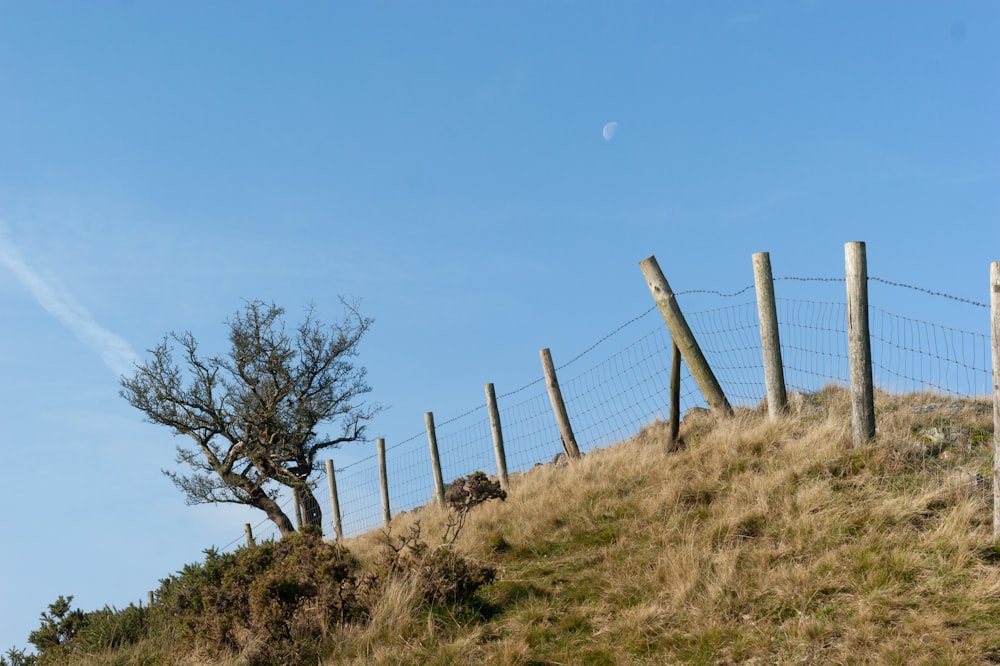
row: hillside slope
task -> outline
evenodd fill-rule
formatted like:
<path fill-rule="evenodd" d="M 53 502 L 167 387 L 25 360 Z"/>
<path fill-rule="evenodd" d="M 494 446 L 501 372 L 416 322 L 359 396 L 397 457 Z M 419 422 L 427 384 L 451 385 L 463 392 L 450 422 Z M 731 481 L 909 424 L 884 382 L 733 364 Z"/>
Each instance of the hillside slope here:
<path fill-rule="evenodd" d="M 958 445 L 932 445 L 941 423 L 934 396 L 879 397 L 879 440 L 859 450 L 850 445 L 848 401 L 844 392 L 830 389 L 799 404 L 798 412 L 775 424 L 756 412 L 719 422 L 709 416 L 683 423 L 686 450 L 666 455 L 666 424 L 653 424 L 631 441 L 591 454 L 568 468 L 545 466 L 522 478 L 505 503 L 493 502 L 478 508 L 460 541 L 469 553 L 498 567 L 498 580 L 483 592 L 490 611 L 482 622 L 413 614 L 404 639 L 375 647 L 368 655 L 333 658 L 327 663 L 508 663 L 512 664 L 821 663 L 975 664 L 1000 662 L 1000 559 L 993 545 L 988 495 L 974 471 L 988 468 L 988 409 L 948 405 L 950 428 L 970 433 L 964 461 Z M 429 512 L 423 516 L 425 530 L 440 529 L 440 519 Z"/>
<path fill-rule="evenodd" d="M 480 588 L 472 604 L 427 605 L 412 582 L 402 578 L 382 589 L 363 621 L 325 626 L 319 660 L 323 664 L 889 664 L 1000 664 L 1000 555 L 992 540 L 990 493 L 979 473 L 989 476 L 990 412 L 970 401 L 945 403 L 932 395 L 878 396 L 879 439 L 864 448 L 850 445 L 848 401 L 842 390 L 829 389 L 799 401 L 792 414 L 775 423 L 759 412 L 744 411 L 730 420 L 695 414 L 681 425 L 685 448 L 666 454 L 667 424 L 653 423 L 632 439 L 564 466 L 545 465 L 513 478 L 510 496 L 474 507 L 454 544 L 459 553 L 497 569 L 495 581 Z M 220 662 L 165 631 L 130 647 L 71 660 L 66 663 L 253 663 L 253 648 Z M 448 531 L 448 514 L 436 506 L 394 518 L 392 535 L 406 535 L 418 519 L 423 537 L 432 545 Z M 376 566 L 385 549 L 386 534 L 375 532 L 349 541 L 347 547 L 364 566 Z"/>

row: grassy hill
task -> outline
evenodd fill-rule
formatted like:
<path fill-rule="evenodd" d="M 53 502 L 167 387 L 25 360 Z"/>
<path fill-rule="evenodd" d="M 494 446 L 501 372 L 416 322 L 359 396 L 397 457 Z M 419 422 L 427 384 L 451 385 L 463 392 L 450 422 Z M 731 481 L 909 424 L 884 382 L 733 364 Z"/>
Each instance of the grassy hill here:
<path fill-rule="evenodd" d="M 685 448 L 666 454 L 667 424 L 653 423 L 631 440 L 590 454 L 566 466 L 545 465 L 513 478 L 507 501 L 491 500 L 473 508 L 451 547 L 433 547 L 456 530 L 454 515 L 432 505 L 394 519 L 390 538 L 376 531 L 346 543 L 359 572 L 385 570 L 387 549 L 400 561 L 415 520 L 430 553 L 441 550 L 459 555 L 447 565 L 474 578 L 477 562 L 494 570 L 457 601 L 429 600 L 427 580 L 401 567 L 369 589 L 364 611 L 343 622 L 327 619 L 286 656 L 266 653 L 264 636 L 243 635 L 241 647 L 223 655 L 149 615 L 147 636 L 129 646 L 89 653 L 81 649 L 52 663 L 245 664 L 249 663 L 392 664 L 1000 664 L 1000 553 L 993 542 L 990 479 L 991 417 L 988 407 L 928 395 L 878 396 L 878 440 L 860 449 L 850 444 L 848 396 L 833 388 L 796 401 L 792 414 L 774 423 L 762 412 L 743 411 L 730 420 L 694 414 L 681 425 Z"/>

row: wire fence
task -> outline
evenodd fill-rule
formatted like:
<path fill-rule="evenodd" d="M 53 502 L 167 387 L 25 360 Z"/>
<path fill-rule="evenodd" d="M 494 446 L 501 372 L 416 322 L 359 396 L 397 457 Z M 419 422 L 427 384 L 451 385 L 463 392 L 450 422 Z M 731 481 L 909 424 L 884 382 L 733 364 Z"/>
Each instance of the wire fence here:
<path fill-rule="evenodd" d="M 988 418 L 992 381 L 989 329 L 991 312 L 985 304 L 878 278 L 868 280 L 887 291 L 868 306 L 875 387 L 889 395 L 917 393 L 924 397 L 907 407 L 927 415 L 924 424 L 912 434 L 923 459 L 938 464 L 947 448 L 951 468 L 979 460 L 979 468 L 965 470 L 973 482 L 982 482 L 987 471 L 982 460 L 993 430 Z M 581 453 L 621 441 L 668 413 L 672 339 L 655 306 L 628 320 L 558 369 L 560 386 Z M 786 385 L 791 393 L 811 394 L 830 384 L 848 385 L 849 369 L 844 278 L 776 278 L 778 322 Z M 677 300 L 724 392 L 734 406 L 757 407 L 766 396 L 756 297 L 751 285 L 729 294 L 700 290 L 676 293 Z M 547 462 L 563 450 L 544 381 L 540 376 L 517 390 L 497 396 L 508 469 L 513 474 Z M 444 482 L 479 470 L 491 473 L 496 469 L 488 411 L 485 403 L 435 426 Z M 393 513 L 420 507 L 433 499 L 434 484 L 425 431 L 387 447 L 388 484 Z M 376 455 L 336 470 L 344 535 L 357 535 L 383 524 Z M 706 404 L 689 372 L 681 366 L 681 413 Z M 918 319 L 912 313 L 948 310 L 948 321 L 968 322 L 969 330 Z M 318 474 L 316 495 L 324 512 L 324 529 L 332 533 L 325 474 Z M 266 519 L 253 528 L 259 539 L 279 537 Z M 782 294 L 806 289 L 810 298 Z M 884 308 L 885 302 L 900 305 L 896 312 Z M 241 535 L 227 549 L 243 541 Z"/>

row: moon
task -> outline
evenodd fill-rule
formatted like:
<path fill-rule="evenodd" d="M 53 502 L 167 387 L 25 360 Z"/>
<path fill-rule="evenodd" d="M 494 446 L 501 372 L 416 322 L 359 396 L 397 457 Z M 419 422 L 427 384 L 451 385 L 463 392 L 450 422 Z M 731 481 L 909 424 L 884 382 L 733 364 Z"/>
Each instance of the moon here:
<path fill-rule="evenodd" d="M 605 124 L 602 130 L 602 133 L 604 140 L 610 142 L 614 138 L 618 125 L 618 121 L 612 121 Z"/>

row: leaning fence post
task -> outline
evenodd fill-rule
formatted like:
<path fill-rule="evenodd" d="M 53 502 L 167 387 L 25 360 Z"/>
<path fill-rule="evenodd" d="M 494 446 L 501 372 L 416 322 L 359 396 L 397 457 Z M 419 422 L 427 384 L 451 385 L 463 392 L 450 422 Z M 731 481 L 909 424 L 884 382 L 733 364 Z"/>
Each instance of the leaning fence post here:
<path fill-rule="evenodd" d="M 777 419 L 787 409 L 787 396 L 784 378 L 772 273 L 768 252 L 760 252 L 752 255 L 755 285 L 763 359 L 768 412 L 771 419 Z"/>
<path fill-rule="evenodd" d="M 667 453 L 671 452 L 677 449 L 679 442 L 680 412 L 680 393 L 681 355 L 678 346 L 672 341 L 671 345 L 672 351 L 672 355 L 670 381 L 670 440 L 667 447 Z"/>
<path fill-rule="evenodd" d="M 485 389 L 490 421 L 499 482 L 502 490 L 509 491 L 509 481 L 500 419 L 494 387 L 493 383 L 486 383 Z"/>
<path fill-rule="evenodd" d="M 855 447 L 874 440 L 876 429 L 874 410 L 874 396 L 869 325 L 868 279 L 865 244 L 861 242 L 850 242 L 845 245 L 846 283 L 847 295 L 847 322 L 849 350 L 850 386 L 852 417 L 852 433 Z"/>
<path fill-rule="evenodd" d="M 391 521 L 391 513 L 389 501 L 389 494 L 387 473 L 385 439 L 379 437 L 376 441 L 378 453 L 379 475 L 380 479 L 381 497 L 383 520 L 384 525 L 388 527 Z"/>
<path fill-rule="evenodd" d="M 247 545 L 249 547 L 255 546 L 255 541 L 253 536 L 251 524 L 247 522 L 244 526 L 244 531 L 246 539 Z"/>
<path fill-rule="evenodd" d="M 580 452 L 572 430 L 568 415 L 558 382 L 556 372 L 549 348 L 540 350 L 541 361 L 550 399 L 560 432 L 562 443 L 567 456 L 572 459 L 580 458 Z"/>
<path fill-rule="evenodd" d="M 994 539 L 1000 538 L 1000 262 L 991 262 L 991 332 L 992 364 L 992 380 L 994 431 L 993 473 L 993 484 L 994 502 L 993 525 Z"/>
<path fill-rule="evenodd" d="M 425 412 L 425 423 L 428 439 L 431 462 L 435 487 L 435 496 L 438 504 L 443 506 L 445 503 L 445 491 L 436 436 L 433 414 L 432 412 Z"/>
<path fill-rule="evenodd" d="M 678 346 L 688 368 L 713 412 L 728 416 L 733 414 L 732 409 L 700 348 L 681 311 L 674 295 L 654 256 L 651 256 L 639 263 L 649 288 L 674 341 Z"/>
<path fill-rule="evenodd" d="M 328 482 L 328 487 L 331 504 L 331 509 L 334 532 L 338 541 L 343 541 L 343 537 L 342 520 L 336 482 L 335 471 L 332 459 L 325 460 L 325 469 Z"/>

